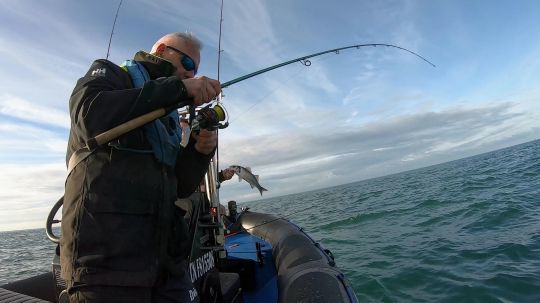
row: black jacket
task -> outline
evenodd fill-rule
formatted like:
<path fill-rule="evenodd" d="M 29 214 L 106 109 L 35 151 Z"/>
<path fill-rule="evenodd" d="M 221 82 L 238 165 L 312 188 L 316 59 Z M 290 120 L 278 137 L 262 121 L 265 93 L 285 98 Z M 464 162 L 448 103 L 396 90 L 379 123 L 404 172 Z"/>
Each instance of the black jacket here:
<path fill-rule="evenodd" d="M 192 142 L 179 154 L 174 168 L 166 166 L 157 161 L 152 153 L 144 152 L 152 149 L 141 127 L 98 149 L 73 169 L 66 182 L 62 219 L 61 255 L 62 277 L 67 280 L 97 285 L 152 286 L 160 275 L 171 271 L 173 263 L 185 256 L 188 238 L 182 216 L 173 204 L 177 197 L 187 197 L 192 193 L 206 172 L 212 155 L 204 155 L 196 151 Z M 174 68 L 170 63 L 141 52 L 134 58 L 145 66 L 152 79 L 141 88 L 134 88 L 128 73 L 120 67 L 106 60 L 96 60 L 85 76 L 79 79 L 71 96 L 69 106 L 71 121 L 71 127 L 66 160 L 90 138 L 131 119 L 156 109 L 177 103 L 188 104 L 189 100 L 182 82 L 172 75 Z"/>

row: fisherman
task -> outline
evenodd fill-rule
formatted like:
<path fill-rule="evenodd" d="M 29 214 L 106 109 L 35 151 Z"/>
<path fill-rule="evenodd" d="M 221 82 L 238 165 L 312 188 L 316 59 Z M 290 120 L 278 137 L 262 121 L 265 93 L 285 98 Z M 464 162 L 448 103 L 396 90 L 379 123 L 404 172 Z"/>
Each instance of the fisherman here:
<path fill-rule="evenodd" d="M 195 189 L 206 172 L 217 143 L 217 133 L 201 129 L 179 154 L 181 138 L 178 113 L 173 109 L 169 114 L 103 145 L 73 168 L 67 177 L 62 220 L 62 238 L 60 243 L 62 276 L 67 282 L 71 302 L 198 302 L 199 298 L 185 269 L 188 241 L 186 225 L 174 201 L 179 197 L 188 197 Z M 120 66 L 103 59 L 94 61 L 88 72 L 77 82 L 69 103 L 71 126 L 67 154 L 68 162 L 85 144 L 88 139 L 129 120 L 154 110 L 168 106 L 202 105 L 220 94 L 220 82 L 206 77 L 195 77 L 200 61 L 201 42 L 190 33 L 173 33 L 164 36 L 155 43 L 150 53 L 140 52 Z"/>
<path fill-rule="evenodd" d="M 236 201 L 232 200 L 228 202 L 228 207 L 229 213 L 227 217 L 228 220 L 233 223 L 237 221 L 237 216 L 238 214 L 237 209 L 237 205 Z"/>
<path fill-rule="evenodd" d="M 205 196 L 206 191 L 206 187 L 203 179 L 199 185 L 199 187 L 197 191 L 193 193 L 190 197 L 186 198 L 180 198 L 174 203 L 177 207 L 181 208 L 184 213 L 184 217 L 188 223 L 190 222 L 191 216 L 193 212 L 194 205 L 197 205 L 202 197 L 207 203 L 206 194 Z M 231 179 L 234 174 L 234 170 L 230 168 L 225 168 L 227 169 L 221 170 L 218 174 L 218 187 L 223 182 Z M 220 213 L 224 214 L 223 209 Z"/>
<path fill-rule="evenodd" d="M 229 201 L 228 201 L 227 205 L 228 211 L 228 215 L 224 215 L 223 218 L 223 222 L 226 230 L 226 234 L 236 233 L 242 229 L 242 225 L 240 223 L 238 219 L 239 218 L 241 214 L 238 213 L 237 208 L 237 202 L 233 200 Z"/>

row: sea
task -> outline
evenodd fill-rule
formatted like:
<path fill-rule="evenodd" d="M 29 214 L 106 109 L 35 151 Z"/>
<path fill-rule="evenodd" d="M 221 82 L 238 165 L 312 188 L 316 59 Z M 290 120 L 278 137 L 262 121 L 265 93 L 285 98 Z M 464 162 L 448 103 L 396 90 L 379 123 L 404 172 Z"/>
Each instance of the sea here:
<path fill-rule="evenodd" d="M 361 302 L 540 302 L 540 140 L 530 142 L 463 159 L 401 173 L 334 187 L 242 204 L 256 211 L 278 214 L 303 227 L 311 236 L 333 252 L 337 265 L 345 274 Z M 0 232 L 0 284 L 51 270 L 54 247 L 46 238 L 44 229 Z"/>

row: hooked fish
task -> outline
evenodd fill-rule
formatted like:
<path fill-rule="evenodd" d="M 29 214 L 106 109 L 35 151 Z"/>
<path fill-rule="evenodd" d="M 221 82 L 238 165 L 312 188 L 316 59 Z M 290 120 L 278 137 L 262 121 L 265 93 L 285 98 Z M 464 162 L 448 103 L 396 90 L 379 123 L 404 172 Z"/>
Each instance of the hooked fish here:
<path fill-rule="evenodd" d="M 259 184 L 259 176 L 252 173 L 250 168 L 248 167 L 244 167 L 236 165 L 231 165 L 233 166 L 230 166 L 238 176 L 239 178 L 239 183 L 242 179 L 244 180 L 250 184 L 251 188 L 252 188 L 256 187 L 259 191 L 262 197 L 262 192 L 267 190 Z"/>

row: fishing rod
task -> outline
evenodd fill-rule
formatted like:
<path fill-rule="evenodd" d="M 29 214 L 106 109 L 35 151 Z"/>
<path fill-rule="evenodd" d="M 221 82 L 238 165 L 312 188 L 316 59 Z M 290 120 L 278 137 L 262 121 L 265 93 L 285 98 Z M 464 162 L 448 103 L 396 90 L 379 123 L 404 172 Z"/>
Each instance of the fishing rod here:
<path fill-rule="evenodd" d="M 219 136 L 217 136 L 216 149 L 215 153 L 208 166 L 208 169 L 204 179 L 206 195 L 209 207 L 209 212 L 212 218 L 212 222 L 217 224 L 218 228 L 210 231 L 213 236 L 213 247 L 217 248 L 217 255 L 222 259 L 226 257 L 224 246 L 225 240 L 225 235 L 222 218 L 220 212 L 218 177 L 219 165 Z M 208 122 L 211 127 L 201 127 L 199 128 L 214 129 L 218 132 L 222 128 L 228 127 L 228 121 L 221 123 L 227 117 L 225 108 L 221 104 L 222 95 L 220 91 L 214 107 L 207 106 L 200 109 L 195 118 L 194 122 Z M 219 30 L 218 55 L 217 74 L 218 82 L 220 75 L 221 42 L 222 34 L 223 12 L 223 0 L 221 0 L 221 4 Z M 215 209 L 216 216 L 211 215 L 211 209 Z M 195 230 L 200 225 L 197 219 Z M 190 255 L 193 249 L 193 240 L 190 249 Z M 199 127 L 202 124 L 198 123 Z"/>
<path fill-rule="evenodd" d="M 433 63 L 417 53 L 405 48 L 392 44 L 374 43 L 368 44 L 361 44 L 338 48 L 328 50 L 297 58 L 256 71 L 234 79 L 221 84 L 222 89 L 245 80 L 267 72 L 296 62 L 300 62 L 306 66 L 311 66 L 311 61 L 307 59 L 330 53 L 334 53 L 338 54 L 342 50 L 354 48 L 358 49 L 362 47 L 374 47 L 381 46 L 399 49 L 408 52 L 424 61 L 434 67 L 437 67 Z M 150 122 L 164 115 L 177 107 L 171 107 L 158 109 L 128 121 L 89 140 L 90 145 L 94 147 L 103 144 L 145 124 Z M 226 117 L 224 108 L 217 103 L 214 107 L 206 106 L 206 112 L 211 114 L 206 117 L 201 117 L 209 120 L 209 125 L 219 125 Z"/>
<path fill-rule="evenodd" d="M 343 47 L 324 51 L 301 57 L 268 67 L 246 75 L 237 78 L 221 84 L 221 88 L 227 87 L 231 85 L 261 74 L 296 62 L 300 62 L 306 66 L 311 66 L 311 61 L 307 59 L 319 56 L 325 54 L 330 53 L 334 53 L 338 54 L 342 50 L 354 48 L 358 49 L 362 47 L 366 47 L 370 46 L 374 47 L 381 46 L 396 48 L 410 53 L 421 59 L 429 64 L 434 67 L 436 67 L 434 64 L 422 56 L 412 51 L 402 47 L 391 44 L 377 43 L 372 43 L 368 44 L 361 44 Z"/>
<path fill-rule="evenodd" d="M 118 16 L 120 8 L 122 4 L 123 0 L 121 0 L 119 3 L 116 13 L 115 17 L 111 31 L 108 47 L 107 52 L 106 59 L 108 59 L 109 55 L 110 48 L 112 40 L 112 35 L 113 37 L 114 30 Z"/>

